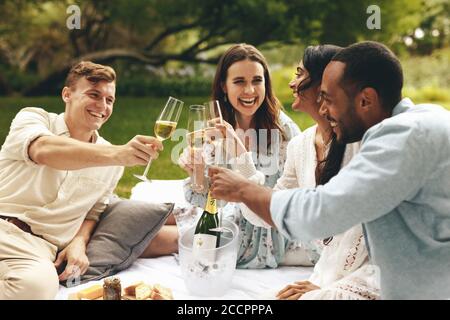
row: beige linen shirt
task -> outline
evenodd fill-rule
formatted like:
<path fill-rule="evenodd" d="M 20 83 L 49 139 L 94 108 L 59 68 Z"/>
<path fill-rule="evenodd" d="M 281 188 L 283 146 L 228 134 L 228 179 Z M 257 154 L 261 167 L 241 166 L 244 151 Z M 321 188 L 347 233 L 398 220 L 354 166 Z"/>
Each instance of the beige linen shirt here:
<path fill-rule="evenodd" d="M 31 142 L 41 136 L 70 136 L 63 114 L 50 113 L 40 108 L 24 108 L 16 116 L 12 122 L 9 133 L 0 151 L 0 215 L 16 217 L 27 223 L 35 234 L 39 235 L 60 249 L 65 247 L 74 237 L 85 219 L 97 220 L 108 204 L 108 198 L 113 192 L 123 173 L 123 167 L 115 166 L 95 167 L 69 171 L 59 170 L 43 165 L 36 164 L 29 158 L 28 149 Z M 111 144 L 96 133 L 93 144 Z"/>

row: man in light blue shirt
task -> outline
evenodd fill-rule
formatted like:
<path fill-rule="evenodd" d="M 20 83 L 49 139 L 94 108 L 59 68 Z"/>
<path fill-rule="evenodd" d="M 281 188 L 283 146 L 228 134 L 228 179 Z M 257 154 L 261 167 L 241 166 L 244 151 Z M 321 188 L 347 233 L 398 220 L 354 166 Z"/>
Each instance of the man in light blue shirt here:
<path fill-rule="evenodd" d="M 362 222 L 372 264 L 379 266 L 382 299 L 450 299 L 450 113 L 439 106 L 427 104 L 415 105 L 408 99 L 401 99 L 403 77 L 399 61 L 385 46 L 374 42 L 363 42 L 348 47 L 337 54 L 326 68 L 321 86 L 322 112 L 331 124 L 338 141 L 349 143 L 362 139 L 361 150 L 350 163 L 325 185 L 312 189 L 296 189 L 273 192 L 268 189 L 244 180 L 236 174 L 220 168 L 211 168 L 213 197 L 230 201 L 243 202 L 262 218 L 290 238 L 304 241 L 329 237 L 343 232 Z"/>

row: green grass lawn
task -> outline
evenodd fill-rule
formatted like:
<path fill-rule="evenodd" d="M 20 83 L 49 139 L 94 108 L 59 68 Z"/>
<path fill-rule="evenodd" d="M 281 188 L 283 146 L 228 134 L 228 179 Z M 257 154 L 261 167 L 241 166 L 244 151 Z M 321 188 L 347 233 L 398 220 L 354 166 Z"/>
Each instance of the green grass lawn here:
<path fill-rule="evenodd" d="M 108 122 L 101 130 L 101 135 L 113 144 L 124 144 L 137 134 L 154 135 L 153 130 L 154 123 L 167 97 L 156 98 L 152 97 L 141 98 L 119 97 L 116 101 L 113 114 Z M 12 97 L 10 98 L 0 98 L 0 141 L 2 145 L 9 130 L 9 126 L 16 113 L 23 107 L 42 107 L 49 111 L 59 113 L 64 111 L 64 106 L 60 98 L 52 97 L 44 97 L 28 98 Z M 181 179 L 187 176 L 184 171 L 171 161 L 171 149 L 182 140 L 177 141 L 164 141 L 164 150 L 157 160 L 153 161 L 149 174 L 151 179 Z M 126 168 L 123 176 L 118 185 L 116 191 L 120 196 L 128 198 L 131 193 L 131 189 L 138 181 L 132 174 L 137 173 L 142 174 L 144 167 L 140 167 Z M 283 99 L 286 111 L 299 126 L 303 130 L 312 125 L 313 121 L 310 117 L 304 114 L 292 112 L 290 105 L 291 98 L 287 92 Z M 189 98 L 184 99 L 185 107 L 193 104 L 200 104 L 208 99 L 205 97 Z M 179 122 L 178 128 L 186 128 L 187 118 L 187 108 L 184 109 Z M 449 107 L 448 101 L 444 101 L 442 105 Z"/>

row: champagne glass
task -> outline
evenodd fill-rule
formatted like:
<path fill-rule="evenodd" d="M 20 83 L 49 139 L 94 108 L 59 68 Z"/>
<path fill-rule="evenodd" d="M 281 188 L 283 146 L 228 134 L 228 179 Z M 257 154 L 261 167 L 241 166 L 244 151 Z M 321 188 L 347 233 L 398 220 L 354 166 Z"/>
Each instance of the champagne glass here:
<path fill-rule="evenodd" d="M 171 137 L 176 128 L 183 105 L 183 102 L 173 97 L 169 97 L 168 101 L 160 114 L 155 124 L 154 128 L 154 132 L 157 139 L 161 142 Z M 147 178 L 147 175 L 151 165 L 152 159 L 150 158 L 145 169 L 143 174 L 141 175 L 134 174 L 135 177 L 145 182 L 151 182 L 151 180 Z"/>
<path fill-rule="evenodd" d="M 207 126 L 208 128 L 213 127 L 215 127 L 216 122 L 217 123 L 223 123 L 222 113 L 220 107 L 219 101 L 217 100 L 213 100 L 204 103 L 205 107 L 206 114 Z"/>
<path fill-rule="evenodd" d="M 205 146 L 205 161 L 207 165 L 212 165 L 220 167 L 227 167 L 227 159 L 225 147 L 225 138 L 222 133 L 215 128 L 215 125 L 219 123 L 223 125 L 223 119 L 220 105 L 218 100 L 213 100 L 204 103 L 206 110 L 206 115 L 207 127 L 205 130 L 206 139 Z M 219 226 L 214 230 L 221 231 L 222 229 L 222 208 L 226 205 L 226 201 L 222 200 L 216 200 L 218 210 Z"/>
<path fill-rule="evenodd" d="M 209 165 L 213 165 L 219 167 L 226 168 L 227 166 L 227 156 L 225 148 L 225 139 L 223 138 L 214 142 L 214 155 L 212 163 L 206 163 Z M 223 209 L 227 203 L 225 200 L 218 200 L 217 198 L 216 202 L 218 211 L 219 225 L 218 229 L 212 231 L 221 231 L 222 233 L 223 222 L 222 224 L 223 218 Z"/>
<path fill-rule="evenodd" d="M 222 167 L 226 166 L 226 155 L 224 152 L 224 137 L 222 133 L 214 127 L 217 123 L 223 124 L 223 120 L 219 102 L 218 100 L 213 100 L 204 103 L 206 112 L 206 117 L 207 127 L 205 130 L 205 146 L 204 151 L 205 157 L 205 161 L 207 165 L 213 165 L 217 166 Z M 217 204 L 219 208 L 223 207 L 224 201 L 218 199 Z"/>
<path fill-rule="evenodd" d="M 191 152 L 193 152 L 194 158 L 193 172 L 191 178 L 191 184 L 192 190 L 197 192 L 201 192 L 205 191 L 204 174 L 205 165 L 202 158 L 199 162 L 198 158 L 202 155 L 203 151 L 203 147 L 205 135 L 206 121 L 205 110 L 205 106 L 201 105 L 191 105 L 189 109 L 188 128 L 187 141 L 191 148 Z"/>
<path fill-rule="evenodd" d="M 222 133 L 217 129 L 216 129 L 215 125 L 219 123 L 222 124 L 223 122 L 222 116 L 219 103 L 216 99 L 212 101 L 206 102 L 204 104 L 205 108 L 206 122 L 207 126 L 205 129 L 205 138 L 204 151 L 205 161 L 208 166 L 214 164 L 215 158 L 215 152 L 218 147 L 222 137 Z"/>

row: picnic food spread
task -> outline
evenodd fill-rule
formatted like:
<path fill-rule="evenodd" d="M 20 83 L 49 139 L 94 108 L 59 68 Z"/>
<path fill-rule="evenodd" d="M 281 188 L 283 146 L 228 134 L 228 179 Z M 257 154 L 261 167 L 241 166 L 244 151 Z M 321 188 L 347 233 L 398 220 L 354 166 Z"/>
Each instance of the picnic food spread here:
<path fill-rule="evenodd" d="M 110 278 L 106 278 L 103 285 L 96 284 L 72 294 L 69 295 L 69 299 L 76 300 L 174 300 L 172 290 L 159 284 L 150 285 L 140 281 L 126 287 L 122 290 L 120 279 L 117 277 L 112 277 Z"/>

